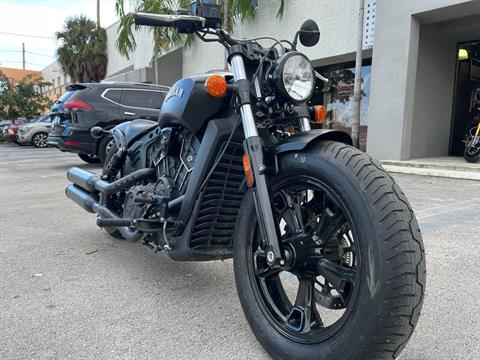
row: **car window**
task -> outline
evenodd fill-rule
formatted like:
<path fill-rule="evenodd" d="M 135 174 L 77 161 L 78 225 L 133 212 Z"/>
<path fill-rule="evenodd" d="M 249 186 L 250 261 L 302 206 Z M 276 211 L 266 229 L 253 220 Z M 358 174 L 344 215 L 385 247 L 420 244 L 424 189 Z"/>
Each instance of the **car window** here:
<path fill-rule="evenodd" d="M 124 90 L 123 95 L 122 103 L 127 106 L 155 109 L 160 109 L 164 99 L 164 93 L 159 91 L 153 91 L 131 90 Z"/>
<path fill-rule="evenodd" d="M 58 100 L 58 102 L 65 102 L 67 98 L 68 99 L 73 93 L 73 91 L 68 91 L 64 93 Z"/>
<path fill-rule="evenodd" d="M 108 99 L 114 102 L 119 103 L 120 103 L 122 92 L 122 90 L 120 89 L 108 89 L 104 94 L 103 96 Z"/>

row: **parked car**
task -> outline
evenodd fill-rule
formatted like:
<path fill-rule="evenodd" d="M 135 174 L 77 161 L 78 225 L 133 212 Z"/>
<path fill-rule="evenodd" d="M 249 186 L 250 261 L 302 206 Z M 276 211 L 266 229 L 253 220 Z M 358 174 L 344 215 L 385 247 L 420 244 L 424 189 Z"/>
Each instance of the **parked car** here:
<path fill-rule="evenodd" d="M 17 135 L 19 128 L 23 125 L 28 124 L 28 120 L 27 119 L 22 117 L 23 118 L 18 118 L 12 121 L 11 124 L 4 127 L 3 132 L 5 140 L 9 142 L 16 142 L 17 140 Z"/>
<path fill-rule="evenodd" d="M 4 120 L 0 121 L 0 131 L 2 134 L 4 129 L 12 124 L 12 120 Z"/>
<path fill-rule="evenodd" d="M 58 121 L 54 121 L 54 127 L 48 138 L 48 143 L 64 151 L 77 153 L 81 159 L 89 163 L 98 162 L 104 162 L 110 147 L 113 143 L 113 137 L 105 136 L 95 140 L 90 134 L 90 129 L 95 126 L 100 126 L 107 131 L 122 122 L 138 119 L 144 119 L 157 120 L 160 107 L 169 88 L 164 86 L 141 83 L 109 82 L 99 83 L 79 83 L 68 85 L 67 90 L 71 93 L 61 107 L 61 111 L 57 111 Z"/>
<path fill-rule="evenodd" d="M 24 145 L 32 145 L 39 148 L 44 148 L 48 146 L 48 141 L 47 141 L 49 132 L 52 130 L 52 119 L 49 113 L 36 118 L 33 122 L 20 126 L 18 130 L 17 137 L 17 143 Z"/>

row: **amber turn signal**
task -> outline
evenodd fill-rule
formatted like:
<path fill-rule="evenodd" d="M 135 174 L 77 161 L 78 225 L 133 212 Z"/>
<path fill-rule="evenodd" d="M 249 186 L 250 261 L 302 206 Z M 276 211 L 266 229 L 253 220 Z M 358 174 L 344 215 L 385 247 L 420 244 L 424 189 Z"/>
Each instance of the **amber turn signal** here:
<path fill-rule="evenodd" d="M 224 77 L 220 75 L 216 74 L 215 74 L 208 77 L 205 83 L 205 88 L 208 94 L 214 97 L 222 97 L 226 94 L 227 90 L 227 83 Z"/>
<path fill-rule="evenodd" d="M 246 182 L 247 186 L 251 188 L 252 187 L 254 183 L 254 179 L 250 161 L 250 158 L 248 154 L 244 154 L 242 159 L 243 163 L 244 170 L 246 178 Z"/>
<path fill-rule="evenodd" d="M 321 105 L 319 105 L 315 107 L 315 121 L 319 124 L 323 124 L 325 121 L 327 115 L 327 111 L 325 107 Z"/>

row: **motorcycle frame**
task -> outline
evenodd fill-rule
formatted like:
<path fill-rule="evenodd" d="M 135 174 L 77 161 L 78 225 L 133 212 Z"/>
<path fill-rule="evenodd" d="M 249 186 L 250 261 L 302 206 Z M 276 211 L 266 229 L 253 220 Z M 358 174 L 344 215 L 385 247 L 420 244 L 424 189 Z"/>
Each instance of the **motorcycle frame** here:
<path fill-rule="evenodd" d="M 168 205 L 169 210 L 179 211 L 175 217 L 176 226 L 169 241 L 169 256 L 176 260 L 202 261 L 224 259 L 232 256 L 230 247 L 197 250 L 190 247 L 190 241 L 193 227 L 197 219 L 197 213 L 202 201 L 203 191 L 202 186 L 221 147 L 235 130 L 232 140 L 243 143 L 244 152 L 249 156 L 254 180 L 252 190 L 261 236 L 267 247 L 267 261 L 272 265 L 276 264 L 282 266 L 284 261 L 280 248 L 278 230 L 274 220 L 269 189 L 269 169 L 276 169 L 277 159 L 282 153 L 303 150 L 309 146 L 320 141 L 329 140 L 352 144 L 350 136 L 342 131 L 327 129 L 311 129 L 308 107 L 304 104 L 297 106 L 291 118 L 297 118 L 300 132 L 286 138 L 273 146 L 266 147 L 258 131 L 251 103 L 251 81 L 248 77 L 245 62 L 252 63 L 252 50 L 248 43 L 234 44 L 228 47 L 228 61 L 231 66 L 234 79 L 233 94 L 236 98 L 238 106 L 238 114 L 230 112 L 223 118 L 209 120 L 203 135 L 197 157 L 184 194 L 170 201 Z M 122 123 L 111 131 L 119 147 L 123 148 L 127 153 L 124 165 L 125 174 L 130 174 L 148 166 L 147 161 L 148 148 L 160 133 L 159 127 L 151 130 L 133 142 L 126 137 L 126 129 L 130 123 Z M 159 221 L 157 226 L 150 220 L 134 219 L 132 224 L 138 232 L 149 233 L 162 232 L 162 225 Z M 100 189 L 99 202 L 102 207 L 108 209 L 109 202 L 107 194 L 103 194 Z M 239 115 L 243 129 L 235 129 Z"/>

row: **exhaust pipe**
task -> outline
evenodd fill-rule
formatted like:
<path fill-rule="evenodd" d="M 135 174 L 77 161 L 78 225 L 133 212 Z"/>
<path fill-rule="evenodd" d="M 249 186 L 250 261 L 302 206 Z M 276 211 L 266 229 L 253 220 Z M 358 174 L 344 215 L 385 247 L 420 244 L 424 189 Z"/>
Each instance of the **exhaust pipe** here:
<path fill-rule="evenodd" d="M 88 212 L 95 213 L 93 207 L 96 202 L 92 196 L 91 196 L 78 186 L 73 184 L 71 184 L 65 189 L 65 193 L 68 198 L 72 200 L 82 208 Z"/>
<path fill-rule="evenodd" d="M 114 182 L 109 183 L 101 179 L 99 175 L 76 167 L 68 169 L 67 177 L 73 184 L 69 185 L 65 190 L 66 196 L 76 203 L 86 211 L 100 215 L 101 219 L 110 220 L 104 223 L 113 223 L 111 227 L 117 229 L 126 240 L 134 242 L 139 240 L 143 236 L 143 232 L 136 230 L 131 230 L 126 224 L 129 219 L 122 219 L 111 211 L 105 206 L 98 203 L 96 199 L 101 192 L 104 195 L 110 195 L 118 192 L 142 180 L 154 177 L 156 173 L 155 169 L 147 168 L 138 170 Z M 97 225 L 103 225 L 101 220 Z M 122 224 L 116 226 L 114 224 Z"/>
<path fill-rule="evenodd" d="M 101 205 L 88 193 L 85 190 L 74 184 L 70 184 L 65 190 L 66 196 L 72 200 L 85 210 L 91 213 L 96 213 L 105 219 L 112 219 L 118 221 L 118 223 L 124 223 L 125 218 L 124 220 L 112 212 L 106 207 Z M 120 227 L 116 227 L 117 229 L 125 239 L 129 241 L 134 242 L 138 241 L 143 235 L 143 233 L 137 230 L 132 230 L 126 226 L 122 226 Z"/>
<path fill-rule="evenodd" d="M 140 181 L 154 176 L 156 172 L 154 168 L 146 168 L 138 170 L 116 181 L 109 183 L 101 179 L 97 174 L 75 167 L 68 169 L 67 177 L 71 182 L 83 189 L 91 193 L 100 192 L 106 195 L 110 195 L 118 192 Z"/>

